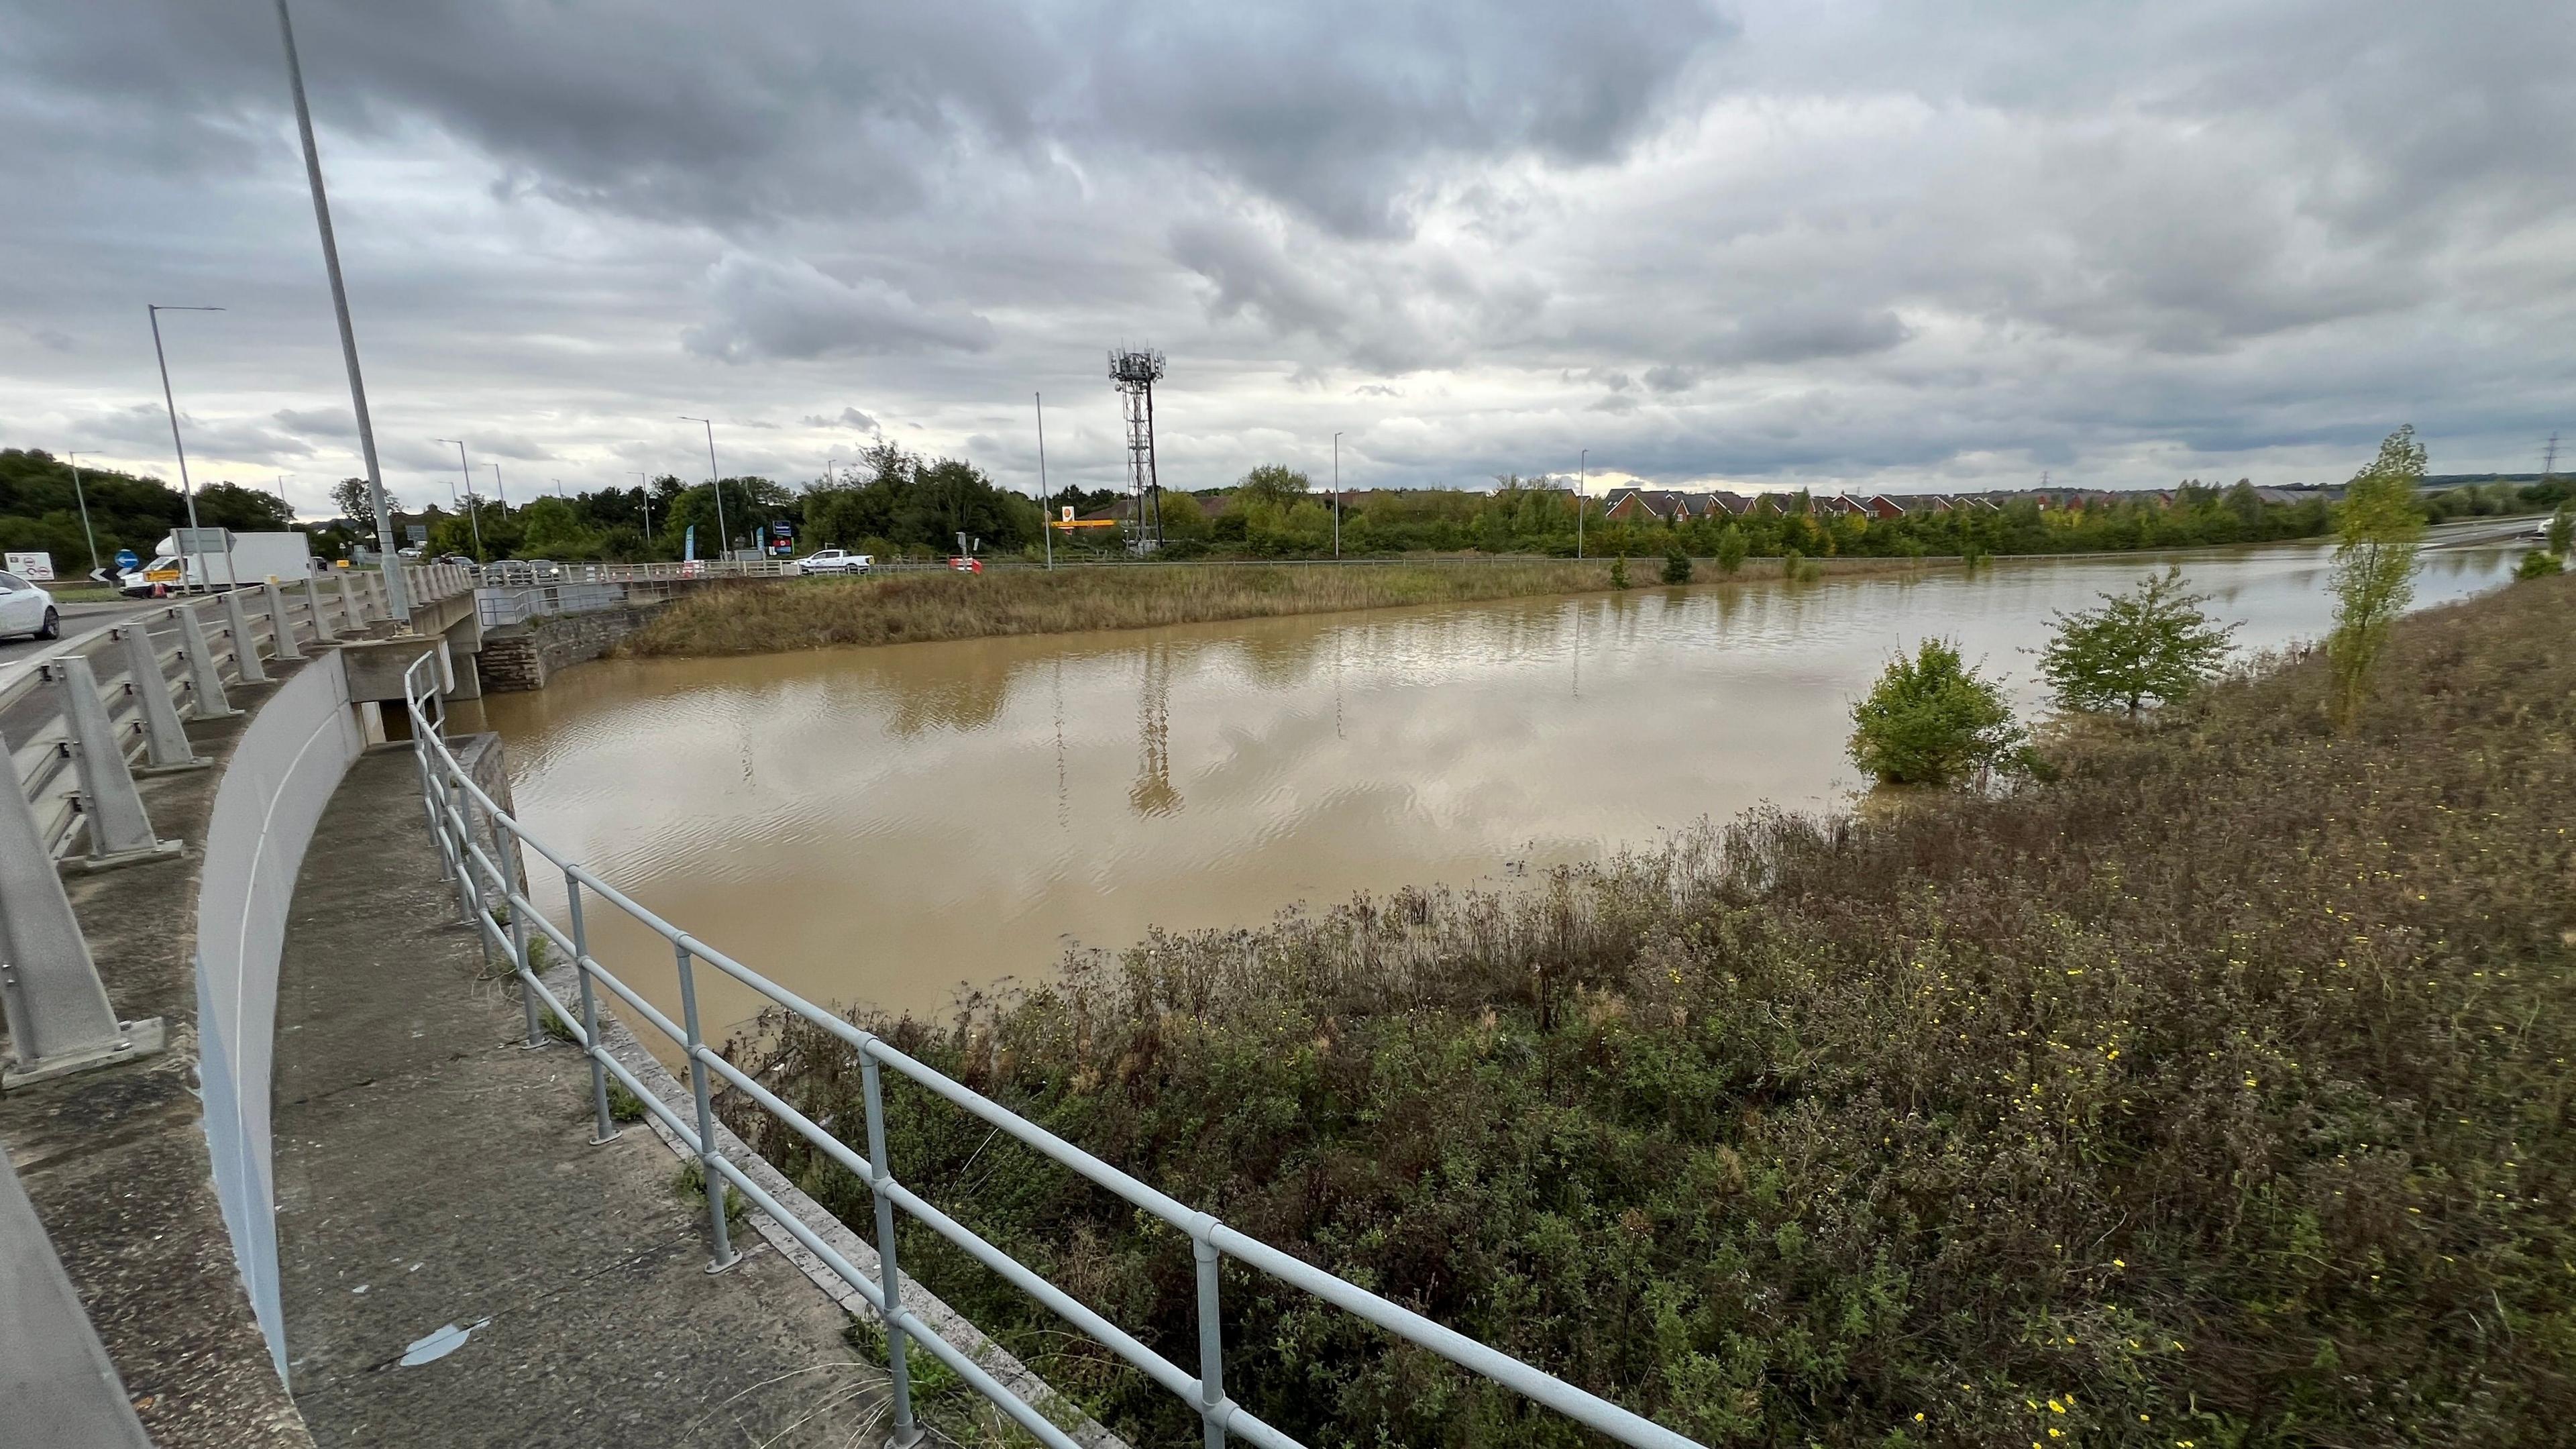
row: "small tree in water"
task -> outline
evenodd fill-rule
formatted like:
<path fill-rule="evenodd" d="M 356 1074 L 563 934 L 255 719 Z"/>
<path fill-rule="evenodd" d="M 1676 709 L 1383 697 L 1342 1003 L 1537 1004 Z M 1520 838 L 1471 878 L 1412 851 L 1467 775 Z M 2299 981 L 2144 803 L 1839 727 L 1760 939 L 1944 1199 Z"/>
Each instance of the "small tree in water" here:
<path fill-rule="evenodd" d="M 1662 573 L 1662 582 L 1668 585 L 1679 585 L 1691 583 L 1694 572 L 1694 566 L 1691 560 L 1676 543 L 1665 557 Z"/>
<path fill-rule="evenodd" d="M 1749 545 L 1742 529 L 1734 524 L 1728 524 L 1721 532 L 1717 545 L 1716 558 L 1722 573 L 1731 576 L 1740 569 L 1749 553 Z"/>
<path fill-rule="evenodd" d="M 2424 524 L 2413 493 L 2426 468 L 2427 454 L 2408 424 L 2387 437 L 2374 461 L 2348 484 L 2330 585 L 2337 602 L 2327 648 L 2336 690 L 2334 708 L 2339 721 L 2350 721 L 2368 676 L 2396 621 L 2411 600 L 2416 549 Z"/>
<path fill-rule="evenodd" d="M 1853 762 L 1880 783 L 1940 786 L 1964 784 L 1991 770 L 2017 768 L 2024 755 L 2025 732 L 2015 723 L 1999 687 L 1966 665 L 1954 644 L 1935 638 L 1922 641 L 1913 657 L 1895 657 L 1869 695 L 1853 707 L 1854 730 L 1847 745 Z"/>
<path fill-rule="evenodd" d="M 2040 650 L 2040 672 L 2052 687 L 2054 700 L 2063 709 L 2088 712 L 2122 711 L 2134 720 L 2147 704 L 2170 704 L 2197 689 L 2224 662 L 2236 624 L 2217 625 L 2203 607 L 2208 598 L 2186 592 L 2179 567 L 2171 567 L 2161 576 L 2149 575 L 2126 594 L 2101 594 L 2102 607 L 2077 613 L 2056 613 L 2057 634 Z"/>
<path fill-rule="evenodd" d="M 1624 553 L 1616 557 L 1609 573 L 1609 581 L 1612 588 L 1619 590 L 1625 590 L 1631 587 L 1627 569 L 1627 561 Z"/>

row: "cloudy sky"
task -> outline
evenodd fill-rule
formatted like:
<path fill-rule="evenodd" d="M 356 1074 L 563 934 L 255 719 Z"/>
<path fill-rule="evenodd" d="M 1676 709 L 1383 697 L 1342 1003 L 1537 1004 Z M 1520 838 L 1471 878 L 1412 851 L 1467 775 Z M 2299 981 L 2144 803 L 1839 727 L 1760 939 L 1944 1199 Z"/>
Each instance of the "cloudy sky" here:
<path fill-rule="evenodd" d="M 1641 0 L 1152 5 L 1085 0 L 779 0 L 743 7 L 665 0 L 298 0 L 297 17 L 389 485 L 414 503 L 446 495 L 459 436 L 521 493 L 705 472 L 704 435 L 676 414 L 713 416 L 722 468 L 804 481 L 878 437 L 974 460 L 1011 485 L 1036 485 L 1033 393 L 1044 392 L 1051 478 L 1102 485 L 1121 467 L 1106 348 L 1151 344 L 1171 359 L 1158 404 L 1165 481 L 1208 487 L 1266 460 L 1326 471 L 1335 430 L 1351 486 L 1415 486 L 1592 465 L 1595 481 L 1910 489 L 2253 476 L 2266 483 L 2345 476 L 2397 422 L 2417 424 L 2440 471 L 2534 469 L 2546 434 L 2576 426 L 2576 20 L 2563 0 L 2171 0 L 2163 4 Z M 144 303 L 224 305 L 164 322 L 197 476 L 284 486 L 308 512 L 356 463 L 346 393 L 268 0 L 86 0 L 0 9 L 0 441 L 171 472 Z"/>

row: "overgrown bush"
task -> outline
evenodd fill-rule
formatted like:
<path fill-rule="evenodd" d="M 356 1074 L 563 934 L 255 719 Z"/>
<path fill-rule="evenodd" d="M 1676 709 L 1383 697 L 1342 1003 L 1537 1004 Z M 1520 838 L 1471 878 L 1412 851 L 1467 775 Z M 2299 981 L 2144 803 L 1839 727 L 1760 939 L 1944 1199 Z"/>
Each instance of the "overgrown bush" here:
<path fill-rule="evenodd" d="M 2179 566 L 2169 566 L 2164 574 L 2147 576 L 2126 594 L 2102 593 L 2099 608 L 2055 615 L 2056 632 L 2040 651 L 2040 671 L 2060 708 L 2086 712 L 2121 711 L 2134 720 L 2147 703 L 2171 704 L 2200 687 L 2224 662 L 2235 625 L 2218 625 L 2206 611 L 2207 597 L 2186 592 Z"/>
<path fill-rule="evenodd" d="M 2054 782 L 2001 797 L 1955 795 L 1860 819 L 1763 814 L 1509 891 L 1397 892 L 1251 930 L 1164 935 L 953 1023 L 877 1022 L 900 1046 L 1195 1207 L 1715 1446 L 2546 1446 L 2576 1423 L 2575 907 L 2576 659 L 2563 645 L 2576 579 L 2562 577 L 2399 624 L 2347 730 L 2328 722 L 2334 679 L 2315 655 L 2212 686 L 2149 733 L 2094 731 L 2058 742 Z M 1186 1367 L 1196 1361 L 1188 1243 L 907 1084 L 890 1081 L 891 1161 L 928 1198 Z M 1600 1442 L 1318 1303 L 1226 1269 L 1227 1389 L 1261 1417 L 1314 1445 L 1568 1445 Z M 1194 1440 L 1184 1406 L 916 1227 L 902 1241 L 908 1268 L 1141 1445 Z M 800 1027 L 768 1036 L 764 1077 L 824 1122 L 860 1122 L 858 1070 L 836 1038 Z M 866 1233 L 866 1187 L 736 1100 L 725 1110 L 789 1175 Z"/>
<path fill-rule="evenodd" d="M 1942 786 L 1970 783 L 1999 768 L 2011 768 L 2020 761 L 2026 736 L 2017 725 L 1999 687 L 1965 664 L 1956 647 L 1944 639 L 1926 638 L 1912 655 L 1893 658 L 1870 693 L 1853 707 L 1854 730 L 1847 745 L 1851 759 L 1874 780 L 1884 784 Z"/>

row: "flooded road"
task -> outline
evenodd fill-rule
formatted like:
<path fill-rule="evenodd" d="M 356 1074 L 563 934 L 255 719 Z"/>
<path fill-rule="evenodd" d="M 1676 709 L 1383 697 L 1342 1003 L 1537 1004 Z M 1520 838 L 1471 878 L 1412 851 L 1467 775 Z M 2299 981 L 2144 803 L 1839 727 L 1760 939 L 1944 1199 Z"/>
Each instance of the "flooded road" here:
<path fill-rule="evenodd" d="M 2029 706 L 2038 696 L 2031 655 L 2052 616 L 2142 576 L 2151 561 L 2133 556 L 1785 584 L 1769 577 L 1741 583 L 1089 634 L 1010 638 L 701 661 L 612 661 L 575 668 L 541 692 L 487 700 L 485 718 L 504 735 L 518 810 L 534 830 L 665 916 L 814 1000 L 937 1012 L 959 988 L 1042 977 L 1067 948 L 1131 944 L 1151 925 L 1181 928 L 1260 922 L 1282 907 L 1414 884 L 1471 882 L 1654 842 L 1660 832 L 1757 804 L 1822 805 L 1859 783 L 1843 752 L 1849 709 L 1893 652 L 1933 633 L 1955 638 Z M 2326 547 L 2305 545 L 2184 558 L 2187 575 L 2251 649 L 2324 633 Z M 2502 583 L 2512 553 L 2483 548 L 2428 552 L 2418 578 L 2418 604 L 2446 602 Z M 602 953 L 659 1002 L 674 1001 L 665 947 L 591 912 Z M 753 998 L 722 978 L 701 987 L 710 1023 L 747 1017 Z"/>

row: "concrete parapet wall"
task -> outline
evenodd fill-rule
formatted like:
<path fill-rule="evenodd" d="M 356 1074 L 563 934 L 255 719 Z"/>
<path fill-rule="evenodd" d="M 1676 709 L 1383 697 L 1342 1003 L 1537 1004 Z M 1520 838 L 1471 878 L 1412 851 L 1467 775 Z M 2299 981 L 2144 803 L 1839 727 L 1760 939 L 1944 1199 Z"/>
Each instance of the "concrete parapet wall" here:
<path fill-rule="evenodd" d="M 236 743 L 208 815 L 197 909 L 196 983 L 204 1121 L 223 1218 L 257 1319 L 282 1376 L 286 1352 L 279 1296 L 270 1131 L 272 1058 L 280 955 L 297 874 L 317 822 L 344 774 L 363 748 L 340 655 L 333 650 L 298 671 L 262 703 Z"/>
<path fill-rule="evenodd" d="M 628 605 L 606 610 L 548 617 L 485 632 L 477 662 L 484 690 L 489 693 L 541 690 L 552 675 L 572 665 L 599 658 L 618 642 L 641 627 L 656 606 Z"/>

